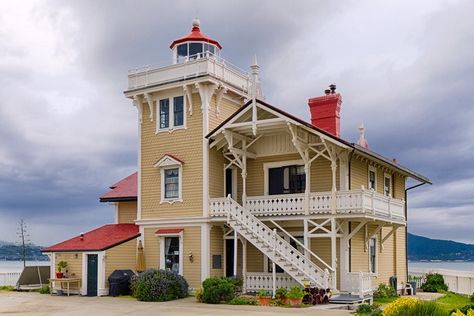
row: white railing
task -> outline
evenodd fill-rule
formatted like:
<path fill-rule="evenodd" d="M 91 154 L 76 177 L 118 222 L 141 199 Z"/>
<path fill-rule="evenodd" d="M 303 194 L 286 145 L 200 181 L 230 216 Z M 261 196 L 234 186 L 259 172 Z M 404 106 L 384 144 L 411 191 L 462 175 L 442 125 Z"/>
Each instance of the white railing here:
<path fill-rule="evenodd" d="M 448 285 L 448 290 L 456 293 L 463 294 L 470 294 L 474 293 L 474 272 L 452 270 L 442 269 L 430 269 L 410 268 L 408 272 L 409 275 L 420 277 L 424 277 L 428 273 L 437 273 L 442 275 L 446 284 Z"/>
<path fill-rule="evenodd" d="M 128 90 L 187 79 L 205 75 L 210 75 L 224 81 L 245 92 L 249 91 L 250 81 L 250 77 L 248 73 L 231 64 L 220 57 L 209 53 L 190 56 L 185 62 L 157 68 L 146 67 L 138 69 L 130 70 L 128 74 Z"/>
<path fill-rule="evenodd" d="M 289 194 L 285 195 L 258 196 L 248 197 L 247 198 L 245 207 L 253 214 L 256 215 L 265 216 L 278 215 L 283 213 L 289 215 L 296 215 L 304 213 L 303 209 L 304 205 L 304 195 L 300 194 Z"/>
<path fill-rule="evenodd" d="M 358 189 L 359 190 L 339 191 L 336 192 L 336 214 L 365 214 L 391 218 L 389 219 L 405 220 L 404 207 L 404 201 L 385 196 L 372 190 Z M 245 206 L 253 215 L 260 216 L 299 215 L 304 214 L 305 194 L 289 194 L 287 195 L 255 196 L 247 197 Z M 308 208 L 309 214 L 316 215 L 327 214 L 331 214 L 331 201 L 332 197 L 331 192 L 316 192 L 309 195 Z M 215 199 L 210 199 L 210 215 L 215 217 L 224 216 L 223 206 L 225 203 L 225 198 L 219 198 Z"/>
<path fill-rule="evenodd" d="M 227 214 L 227 221 L 231 226 L 234 229 L 252 243 L 258 249 L 269 257 L 274 262 L 278 264 L 290 275 L 302 284 L 308 280 L 316 284 L 325 288 L 329 287 L 331 277 L 328 270 L 323 270 L 289 243 L 272 230 L 243 207 L 229 197 L 225 206 Z"/>
<path fill-rule="evenodd" d="M 0 272 L 0 286 L 15 286 L 21 274 L 20 272 Z"/>
<path fill-rule="evenodd" d="M 257 291 L 261 289 L 269 290 L 273 290 L 273 280 L 272 273 L 254 272 L 246 272 L 245 289 L 247 291 Z M 276 288 L 285 288 L 289 289 L 293 286 L 298 285 L 298 282 L 290 276 L 286 274 L 280 274 L 276 274 L 275 284 L 276 282 Z"/>
<path fill-rule="evenodd" d="M 356 295 L 362 298 L 373 293 L 372 282 L 373 274 L 369 273 L 357 272 L 346 273 L 346 279 L 341 281 L 343 284 L 343 290 L 348 292 L 353 295 Z"/>

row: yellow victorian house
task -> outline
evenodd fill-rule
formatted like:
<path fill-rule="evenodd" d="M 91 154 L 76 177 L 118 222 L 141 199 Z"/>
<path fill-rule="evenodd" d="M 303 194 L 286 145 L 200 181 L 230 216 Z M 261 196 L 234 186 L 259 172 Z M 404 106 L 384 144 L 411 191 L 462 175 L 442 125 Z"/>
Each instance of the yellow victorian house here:
<path fill-rule="evenodd" d="M 221 58 L 221 44 L 200 31 L 199 20 L 194 20 L 191 33 L 171 43 L 172 64 L 161 68 L 146 68 L 131 70 L 128 75 L 128 87 L 124 93 L 138 110 L 138 171 L 114 185 L 100 200 L 115 204 L 116 223 L 110 226 L 135 225 L 137 234 L 122 236 L 121 242 L 110 248 L 98 250 L 101 275 L 96 279 L 88 280 L 88 252 L 78 248 L 63 251 L 53 246 L 45 250 L 53 258 L 67 254 L 79 264 L 84 281 L 81 290 L 84 295 L 97 282 L 99 296 L 107 293 L 107 275 L 109 266 L 134 269 L 138 243 L 144 248 L 146 268 L 168 269 L 183 275 L 192 288 L 199 288 L 203 280 L 211 276 L 237 276 L 242 278 L 245 292 L 309 283 L 335 291 L 365 297 L 381 282 L 388 283 L 390 277 L 396 276 L 400 287 L 407 281 L 406 230 L 407 220 L 406 197 L 408 177 L 425 184 L 429 179 L 369 149 L 362 125 L 358 142 L 353 144 L 340 136 L 340 116 L 342 97 L 333 84 L 319 96 L 308 99 L 311 122 L 306 122 L 264 101 L 259 83 L 259 68 L 255 60 L 249 74 Z M 128 244 L 132 244 L 126 252 L 115 248 Z"/>

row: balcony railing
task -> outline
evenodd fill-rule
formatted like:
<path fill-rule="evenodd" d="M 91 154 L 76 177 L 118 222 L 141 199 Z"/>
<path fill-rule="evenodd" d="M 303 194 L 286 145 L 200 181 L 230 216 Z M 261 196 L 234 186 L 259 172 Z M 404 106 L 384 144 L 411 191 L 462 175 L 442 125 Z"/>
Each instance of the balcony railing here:
<path fill-rule="evenodd" d="M 168 66 L 156 68 L 147 67 L 130 70 L 128 74 L 128 89 L 131 90 L 160 84 L 169 83 L 205 75 L 210 75 L 223 81 L 229 84 L 238 90 L 246 92 L 249 90 L 250 82 L 250 77 L 248 73 L 231 64 L 220 57 L 207 52 L 207 53 L 188 57 L 186 61 Z"/>
<path fill-rule="evenodd" d="M 404 207 L 404 201 L 385 196 L 372 190 L 362 189 L 357 190 L 343 191 L 336 191 L 336 214 L 361 214 L 377 216 L 400 220 L 405 220 Z M 247 197 L 245 206 L 250 212 L 256 216 L 305 215 L 305 194 L 287 194 L 285 195 L 253 196 Z M 314 215 L 331 214 L 331 201 L 332 197 L 331 192 L 319 192 L 309 194 L 308 207 L 309 214 Z M 215 198 L 210 200 L 210 215 L 215 217 L 224 216 L 224 207 L 226 200 L 225 198 Z"/>
<path fill-rule="evenodd" d="M 373 293 L 372 284 L 372 279 L 374 278 L 374 274 L 370 273 L 358 272 L 349 272 L 351 273 L 346 273 L 346 277 L 341 280 L 342 290 L 347 292 L 353 295 L 356 295 L 362 298 Z"/>
<path fill-rule="evenodd" d="M 273 278 L 272 273 L 256 272 L 247 272 L 245 278 L 245 290 L 249 292 L 256 291 L 261 290 L 259 289 L 272 290 L 273 288 Z M 298 285 L 298 282 L 286 273 L 278 273 L 275 278 L 276 288 L 285 288 L 289 289 L 293 286 Z"/>

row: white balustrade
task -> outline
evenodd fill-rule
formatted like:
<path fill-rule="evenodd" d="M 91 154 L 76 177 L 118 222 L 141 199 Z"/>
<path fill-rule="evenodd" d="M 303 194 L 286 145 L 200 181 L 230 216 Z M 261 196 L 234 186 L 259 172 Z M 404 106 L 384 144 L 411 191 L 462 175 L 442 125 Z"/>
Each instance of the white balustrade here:
<path fill-rule="evenodd" d="M 405 206 L 404 201 L 385 196 L 372 190 L 358 189 L 359 190 L 339 191 L 336 192 L 336 214 L 366 214 L 398 220 L 405 220 L 405 213 L 404 215 Z M 247 197 L 246 207 L 253 215 L 258 216 L 300 215 L 304 214 L 305 197 L 304 194 L 289 194 L 285 195 L 253 196 Z M 316 192 L 310 194 L 308 204 L 310 214 L 314 215 L 331 214 L 331 192 Z M 211 216 L 224 216 L 223 206 L 225 203 L 225 198 L 219 198 L 215 199 L 210 199 L 210 212 Z"/>
<path fill-rule="evenodd" d="M 286 215 L 296 215 L 304 213 L 304 194 L 287 194 L 285 195 L 279 195 L 261 196 L 247 197 L 246 208 L 253 214 L 259 216 Z"/>
<path fill-rule="evenodd" d="M 246 291 L 257 291 L 261 289 L 269 290 L 273 290 L 273 280 L 272 273 L 254 272 L 246 272 Z M 297 281 L 287 274 L 282 274 L 278 273 L 276 276 L 276 288 L 285 288 L 289 289 L 293 286 L 298 285 Z"/>
<path fill-rule="evenodd" d="M 15 286 L 19 278 L 21 273 L 19 272 L 0 272 L 0 286 Z"/>
<path fill-rule="evenodd" d="M 206 57 L 197 56 L 193 56 L 188 60 L 184 62 L 158 68 L 145 67 L 140 69 L 130 70 L 128 76 L 129 80 L 128 87 L 130 90 L 179 80 L 193 78 L 204 75 L 210 75 L 220 79 L 232 85 L 237 89 L 248 91 L 250 83 L 250 77 L 248 73 L 231 64 L 220 57 L 209 53 Z"/>
<path fill-rule="evenodd" d="M 371 295 L 373 292 L 372 286 L 372 282 L 373 274 L 369 273 L 357 272 L 346 273 L 346 280 L 342 280 L 344 284 L 343 286 L 343 290 L 348 292 L 353 295 L 356 295 L 362 298 L 367 295 Z"/>

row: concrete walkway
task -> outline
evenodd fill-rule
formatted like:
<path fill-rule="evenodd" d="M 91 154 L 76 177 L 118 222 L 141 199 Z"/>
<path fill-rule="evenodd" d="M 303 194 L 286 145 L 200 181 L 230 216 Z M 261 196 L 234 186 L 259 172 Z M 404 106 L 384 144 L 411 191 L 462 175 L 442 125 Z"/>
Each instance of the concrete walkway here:
<path fill-rule="evenodd" d="M 201 315 L 224 315 L 228 316 L 239 315 L 259 316 L 292 315 L 343 316 L 352 315 L 349 311 L 312 308 L 290 308 L 247 306 L 217 305 L 212 305 L 197 303 L 193 297 L 180 300 L 162 303 L 144 302 L 139 302 L 132 298 L 63 296 L 59 297 L 34 293 L 0 292 L 0 314 L 29 315 L 66 315 L 70 316 L 81 315 L 91 316 L 96 315 L 158 315 L 162 316 L 171 315 L 183 316 L 188 315 L 196 316 Z"/>

